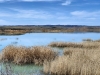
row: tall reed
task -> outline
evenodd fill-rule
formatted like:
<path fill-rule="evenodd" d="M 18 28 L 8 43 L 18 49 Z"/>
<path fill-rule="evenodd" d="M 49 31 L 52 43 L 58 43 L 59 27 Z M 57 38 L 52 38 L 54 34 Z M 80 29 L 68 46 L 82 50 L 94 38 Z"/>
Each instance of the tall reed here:
<path fill-rule="evenodd" d="M 83 41 L 94 42 L 100 42 L 100 39 L 96 40 L 88 39 L 83 39 Z"/>
<path fill-rule="evenodd" d="M 52 42 L 47 46 L 56 47 L 66 47 L 71 48 L 69 47 L 76 48 L 88 48 L 93 49 L 91 48 L 96 48 L 100 47 L 100 42 L 85 42 L 77 43 L 65 42 Z"/>
<path fill-rule="evenodd" d="M 54 59 L 57 55 L 57 52 L 53 50 L 49 47 L 39 46 L 31 47 L 19 46 L 15 46 L 12 45 L 5 47 L 2 52 L 1 60 L 5 62 L 13 62 L 17 64 L 31 64 L 29 63 L 38 64 L 43 64 L 44 61 L 50 61 Z"/>
<path fill-rule="evenodd" d="M 82 49 L 84 50 L 80 49 L 77 48 L 73 50 L 70 49 L 69 51 L 70 51 L 68 54 L 61 56 L 60 56 L 56 59 L 53 61 L 44 63 L 44 71 L 46 74 L 55 75 L 100 75 L 100 49 L 94 49 L 96 50 L 92 49 L 88 50 L 89 49 Z M 68 52 L 68 51 L 67 49 L 66 51 Z"/>

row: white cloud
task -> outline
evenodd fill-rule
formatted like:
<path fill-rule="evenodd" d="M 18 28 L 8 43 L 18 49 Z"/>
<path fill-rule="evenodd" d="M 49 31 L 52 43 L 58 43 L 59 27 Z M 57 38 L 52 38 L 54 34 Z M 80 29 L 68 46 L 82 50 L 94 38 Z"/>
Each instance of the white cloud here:
<path fill-rule="evenodd" d="M 0 0 L 0 3 L 9 2 L 13 1 L 14 2 L 53 2 L 58 1 L 56 2 L 60 1 L 61 2 L 65 0 Z M 72 0 L 67 0 L 63 3 L 60 4 L 62 5 L 70 5 L 72 2 Z"/>
<path fill-rule="evenodd" d="M 40 19 L 44 20 L 57 19 L 61 19 L 62 20 L 70 18 L 64 13 L 60 12 L 52 13 L 47 11 L 39 10 L 30 10 L 26 9 L 28 10 L 22 9 L 9 8 L 10 10 L 14 12 L 15 13 L 8 13 L 4 12 L 0 13 L 0 17 L 2 18 L 2 17 L 6 18 L 10 18 L 23 19 Z"/>
<path fill-rule="evenodd" d="M 13 9 L 11 10 L 18 12 L 15 14 L 16 18 L 29 18 L 42 19 L 48 19 L 53 17 L 54 16 L 49 13 L 45 11 L 37 10 L 27 10 L 17 9 Z"/>
<path fill-rule="evenodd" d="M 0 2 L 12 1 L 13 0 L 0 0 Z"/>
<path fill-rule="evenodd" d="M 84 17 L 88 15 L 86 14 L 90 14 L 88 12 L 84 11 L 75 11 L 71 12 L 71 15 L 79 17 Z"/>
<path fill-rule="evenodd" d="M 65 12 L 67 13 L 63 12 L 57 12 L 53 14 L 53 13 L 47 11 L 41 10 L 30 10 L 26 9 L 28 10 L 22 9 L 9 8 L 12 12 L 13 13 L 0 12 L 0 17 L 3 18 L 1 17 L 8 18 L 14 18 L 19 19 L 17 18 L 24 19 L 41 19 L 45 20 L 56 19 L 66 20 L 67 19 L 82 19 L 80 20 L 84 19 L 91 20 L 95 20 L 99 18 L 100 18 L 100 11 L 91 11 L 93 12 L 87 11 L 74 11 L 69 13 Z"/>
<path fill-rule="evenodd" d="M 61 4 L 63 5 L 70 5 L 72 2 L 72 0 L 65 0 L 67 1 Z"/>
<path fill-rule="evenodd" d="M 9 24 L 6 20 L 0 19 L 0 25 L 4 25 Z"/>
<path fill-rule="evenodd" d="M 61 19 L 61 20 L 70 18 L 65 16 L 61 16 L 56 19 Z"/>
<path fill-rule="evenodd" d="M 100 5 L 100 3 L 98 2 L 93 2 L 95 3 L 92 2 L 90 3 L 85 3 L 85 5 Z"/>
<path fill-rule="evenodd" d="M 0 19 L 0 23 L 3 22 L 5 22 L 5 20 Z"/>
<path fill-rule="evenodd" d="M 35 2 L 34 1 L 36 2 L 41 1 L 60 1 L 58 0 L 18 0 L 21 1 L 31 2 Z"/>
<path fill-rule="evenodd" d="M 0 17 L 7 17 L 12 16 L 10 14 L 6 13 L 1 13 L 0 11 Z"/>
<path fill-rule="evenodd" d="M 83 18 L 92 18 L 90 19 L 95 18 L 99 18 L 100 16 L 100 11 L 95 11 L 91 12 L 85 11 L 74 11 L 70 13 L 72 16 Z"/>
<path fill-rule="evenodd" d="M 57 12 L 53 14 L 53 13 L 47 11 L 39 10 L 30 10 L 26 9 L 28 10 L 22 9 L 8 8 L 12 11 L 14 11 L 14 13 L 8 13 L 4 12 L 0 13 L 0 17 L 3 18 L 1 17 L 8 18 L 17 18 L 18 20 L 18 18 L 22 19 L 20 18 L 25 19 L 42 19 L 46 20 L 53 19 L 64 19 L 62 20 L 69 19 L 83 19 L 94 20 L 100 17 L 100 11 L 95 11 L 91 12 L 85 11 L 74 11 L 66 14 L 65 12 L 61 13 L 62 12 Z"/>
<path fill-rule="evenodd" d="M 2 0 L 0 0 L 0 1 L 4 1 Z"/>
<path fill-rule="evenodd" d="M 8 13 L 4 12 L 0 13 L 0 17 L 5 17 L 10 18 L 8 17 L 15 18 L 21 18 L 34 19 L 49 19 L 54 18 L 55 15 L 52 14 L 46 11 L 40 10 L 26 10 L 20 9 L 16 9 L 8 8 L 11 10 L 15 12 L 13 13 Z"/>
<path fill-rule="evenodd" d="M 47 2 L 54 1 L 62 1 L 60 0 L 15 0 L 18 1 L 29 2 L 36 2 L 43 1 Z M 16 1 L 14 0 L 0 0 L 0 2 L 12 1 Z"/>
<path fill-rule="evenodd" d="M 89 20 L 96 20 L 96 18 L 86 18 Z"/>

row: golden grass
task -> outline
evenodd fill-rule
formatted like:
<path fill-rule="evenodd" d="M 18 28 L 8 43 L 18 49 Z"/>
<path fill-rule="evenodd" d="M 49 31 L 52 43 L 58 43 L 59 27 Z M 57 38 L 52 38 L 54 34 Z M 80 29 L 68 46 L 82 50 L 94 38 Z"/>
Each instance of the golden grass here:
<path fill-rule="evenodd" d="M 75 48 L 71 48 L 69 49 L 65 49 L 65 50 L 64 54 L 65 53 L 65 55 L 61 56 L 60 56 L 56 59 L 53 61 L 44 63 L 44 67 L 43 70 L 45 73 L 49 73 L 51 75 L 100 75 L 100 48 L 96 49 L 87 49 Z M 66 54 L 65 51 L 66 52 L 67 52 Z"/>
<path fill-rule="evenodd" d="M 8 47 L 7 45 L 7 47 L 3 49 L 2 53 L 2 57 L 1 57 L 3 61 L 8 62 L 9 61 L 13 61 L 15 56 L 18 51 L 18 48 L 14 46 L 9 45 Z"/>
<path fill-rule="evenodd" d="M 83 39 L 83 41 L 94 42 L 100 42 L 100 39 L 96 40 L 88 39 Z"/>
<path fill-rule="evenodd" d="M 47 46 L 56 47 L 66 47 L 71 48 L 69 47 L 76 48 L 88 48 L 93 49 L 91 48 L 96 48 L 100 47 L 100 42 L 85 42 L 77 43 L 65 42 L 52 42 Z"/>
<path fill-rule="evenodd" d="M 39 65 L 43 64 L 44 61 L 51 61 L 52 60 L 57 56 L 57 52 L 56 52 L 49 47 L 38 46 L 32 47 L 19 46 L 15 46 L 12 45 L 5 47 L 2 52 L 2 58 L 1 56 L 2 61 L 7 62 L 13 62 L 17 64 L 31 64 L 29 63 L 37 64 L 41 64 Z"/>
<path fill-rule="evenodd" d="M 8 29 L 7 31 L 7 29 L 3 31 L 0 31 L 0 34 L 11 35 L 15 34 L 13 35 L 15 35 L 28 33 L 30 30 L 14 30 Z"/>
<path fill-rule="evenodd" d="M 14 63 L 22 65 L 23 64 L 36 64 L 43 65 L 43 72 L 50 75 L 100 75 L 100 42 L 98 41 L 84 41 L 86 42 L 76 43 L 59 42 L 57 42 L 50 45 L 49 43 L 49 46 L 54 45 L 51 47 L 65 47 L 64 50 L 63 54 L 65 55 L 59 56 L 58 56 L 57 52 L 56 52 L 49 47 L 47 46 L 48 47 L 42 46 L 29 47 L 19 46 L 14 46 L 12 45 L 5 47 L 0 55 L 1 56 L 1 60 L 5 62 L 14 62 Z"/>

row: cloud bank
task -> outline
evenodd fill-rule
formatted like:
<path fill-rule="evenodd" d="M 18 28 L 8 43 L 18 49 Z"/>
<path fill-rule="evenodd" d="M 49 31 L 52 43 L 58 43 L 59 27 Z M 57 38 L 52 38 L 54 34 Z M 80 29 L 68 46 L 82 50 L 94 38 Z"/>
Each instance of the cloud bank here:
<path fill-rule="evenodd" d="M 14 1 L 17 2 L 52 2 L 59 1 L 64 2 L 60 4 L 63 5 L 70 5 L 72 2 L 72 0 L 15 0 L 17 1 L 13 0 L 0 0 L 0 3 L 9 2 L 13 1 L 14 3 Z"/>

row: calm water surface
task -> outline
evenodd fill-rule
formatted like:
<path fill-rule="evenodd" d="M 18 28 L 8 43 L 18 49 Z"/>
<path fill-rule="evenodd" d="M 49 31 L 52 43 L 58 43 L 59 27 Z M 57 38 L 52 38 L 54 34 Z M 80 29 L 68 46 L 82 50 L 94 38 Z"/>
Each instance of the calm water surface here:
<path fill-rule="evenodd" d="M 13 44 L 17 45 L 30 46 L 45 45 L 49 44 L 51 42 L 55 41 L 59 41 L 74 42 L 81 42 L 83 38 L 84 39 L 90 38 L 96 40 L 96 39 L 100 39 L 100 33 L 29 33 L 31 34 L 28 33 L 24 35 L 19 35 L 9 36 L 3 35 L 5 36 L 1 35 L 0 38 L 0 50 L 2 50 L 5 46 Z"/>
<path fill-rule="evenodd" d="M 14 73 L 14 75 L 17 75 L 15 74 L 20 75 L 43 75 L 42 69 L 43 71 L 43 66 L 34 65 L 30 64 L 32 65 L 17 65 L 10 63 L 5 63 L 7 64 L 3 63 L 0 63 L 0 69 L 3 69 L 1 70 L 5 72 L 7 70 L 11 70 L 12 73 Z M 8 65 L 9 65 L 9 67 L 4 67 Z M 0 70 L 0 72 L 1 72 L 1 71 Z"/>

